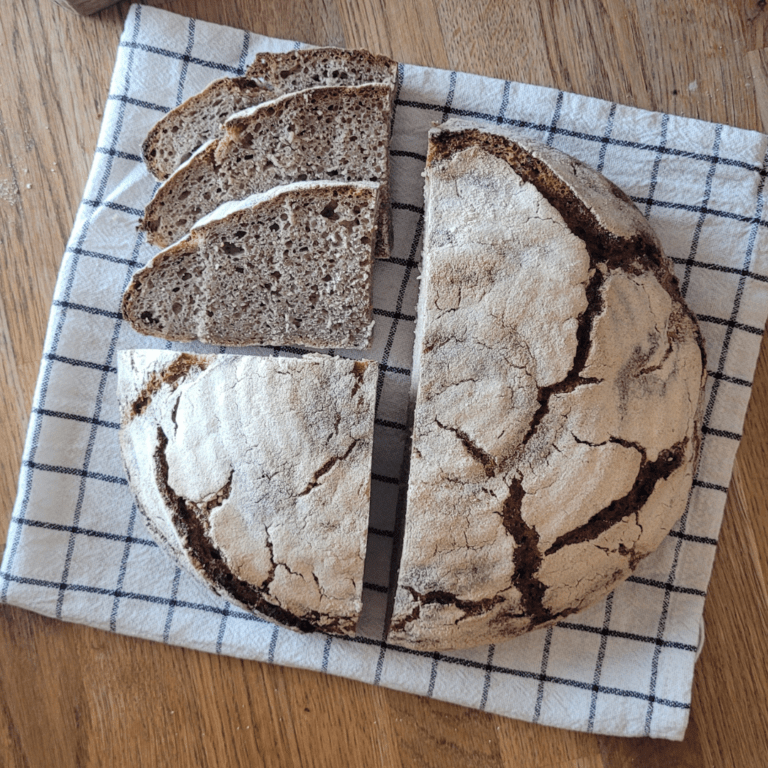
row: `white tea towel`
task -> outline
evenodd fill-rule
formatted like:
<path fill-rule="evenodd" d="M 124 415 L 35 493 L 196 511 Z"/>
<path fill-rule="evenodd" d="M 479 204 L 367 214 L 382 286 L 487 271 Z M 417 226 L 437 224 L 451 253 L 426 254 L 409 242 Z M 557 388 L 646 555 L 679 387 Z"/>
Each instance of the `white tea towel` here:
<path fill-rule="evenodd" d="M 120 320 L 120 298 L 133 272 L 154 254 L 135 225 L 157 185 L 140 161 L 140 143 L 157 118 L 217 77 L 239 74 L 258 51 L 284 51 L 300 46 L 135 5 L 126 19 L 94 161 L 57 283 L 23 459 L 19 488 L 0 573 L 0 600 L 66 620 L 202 650 L 323 671 L 539 723 L 599 733 L 682 739 L 687 724 L 701 617 L 725 501 L 768 309 L 768 224 L 763 215 L 767 136 L 730 127 L 653 113 L 546 88 L 406 65 L 399 68 L 391 151 L 395 244 L 391 260 L 377 263 L 374 270 L 375 332 L 372 356 L 381 362 L 372 490 L 371 549 L 366 567 L 364 636 L 352 640 L 294 633 L 254 617 L 201 590 L 156 547 L 136 510 L 119 458 L 115 358 L 119 348 L 161 347 L 222 351 L 202 345 L 174 345 L 140 336 Z M 593 165 L 624 189 L 652 222 L 677 269 L 683 294 L 699 317 L 707 345 L 709 371 L 702 459 L 686 513 L 658 551 L 604 602 L 557 625 L 498 645 L 457 653 L 422 653 L 396 648 L 381 641 L 403 453 L 423 215 L 422 178 L 429 126 L 452 115 L 514 126 Z"/>

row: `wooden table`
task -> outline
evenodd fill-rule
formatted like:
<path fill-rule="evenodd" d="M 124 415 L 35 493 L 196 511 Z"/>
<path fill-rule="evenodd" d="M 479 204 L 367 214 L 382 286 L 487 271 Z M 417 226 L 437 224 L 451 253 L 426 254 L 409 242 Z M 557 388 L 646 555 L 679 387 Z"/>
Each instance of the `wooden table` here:
<path fill-rule="evenodd" d="M 547 768 L 759 767 L 768 765 L 768 348 L 764 342 L 742 442 L 728 496 L 726 515 L 706 608 L 707 641 L 696 671 L 690 726 L 684 743 L 601 737 L 536 726 L 333 677 L 197 653 L 69 625 L 6 606 L 0 608 L 0 766 L 505 766 Z M 268 0 L 185 0 L 149 2 L 206 20 L 322 45 L 365 47 L 404 62 L 462 70 L 561 88 L 637 106 L 762 130 L 760 99 L 768 97 L 764 68 L 768 13 L 764 0 L 694 0 L 684 4 L 659 0 L 535 0 L 525 3 L 460 0 Z M 5 1 L 0 16 L 0 366 L 2 444 L 0 448 L 0 540 L 7 529 L 55 278 L 91 162 L 127 1 L 91 17 L 80 17 L 48 0 Z"/>

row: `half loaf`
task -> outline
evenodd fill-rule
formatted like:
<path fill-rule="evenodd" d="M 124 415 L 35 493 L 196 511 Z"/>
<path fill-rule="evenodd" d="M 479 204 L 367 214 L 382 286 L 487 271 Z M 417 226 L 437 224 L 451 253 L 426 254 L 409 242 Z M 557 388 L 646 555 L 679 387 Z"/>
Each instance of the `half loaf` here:
<path fill-rule="evenodd" d="M 318 86 L 349 85 L 376 82 L 389 84 L 394 88 L 397 75 L 397 63 L 386 57 L 372 54 L 364 50 L 348 50 L 336 48 L 315 48 L 281 53 L 259 53 L 242 77 L 219 79 L 169 112 L 151 130 L 143 144 L 143 157 L 150 172 L 158 179 L 165 180 L 202 145 L 219 134 L 221 124 L 233 113 L 288 93 Z"/>
<path fill-rule="evenodd" d="M 129 482 L 149 528 L 163 547 L 201 583 L 244 608 L 295 630 L 353 634 L 360 611 L 369 511 L 371 456 L 377 363 L 316 355 L 294 358 L 201 355 L 155 350 L 130 350 L 118 355 L 118 393 L 121 415 L 120 444 Z"/>
<path fill-rule="evenodd" d="M 390 236 L 389 191 L 389 135 L 393 88 L 385 84 L 319 87 L 286 95 L 235 114 L 226 121 L 222 138 L 206 144 L 161 185 L 147 207 L 140 224 L 152 244 L 166 247 L 187 233 L 197 220 L 225 202 L 244 198 L 280 185 L 302 180 L 375 181 L 381 184 L 378 234 L 375 253 L 380 257 L 388 256 Z"/>
<path fill-rule="evenodd" d="M 699 452 L 705 364 L 702 341 L 696 320 L 683 301 L 670 265 L 649 225 L 627 197 L 601 175 L 560 152 L 503 129 L 454 120 L 430 131 L 426 176 L 426 228 L 413 370 L 417 389 L 402 556 L 389 638 L 393 643 L 431 652 L 494 643 L 562 618 L 601 599 L 632 572 L 640 559 L 654 551 L 684 510 Z"/>
<path fill-rule="evenodd" d="M 372 254 L 376 231 L 379 184 L 371 182 L 295 182 L 237 202 L 227 203 L 199 222 L 188 236 L 155 256 L 147 266 L 135 273 L 122 301 L 123 316 L 140 333 L 181 341 L 197 340 L 224 345 L 305 345 L 317 348 L 368 348 L 373 327 L 371 285 Z"/>

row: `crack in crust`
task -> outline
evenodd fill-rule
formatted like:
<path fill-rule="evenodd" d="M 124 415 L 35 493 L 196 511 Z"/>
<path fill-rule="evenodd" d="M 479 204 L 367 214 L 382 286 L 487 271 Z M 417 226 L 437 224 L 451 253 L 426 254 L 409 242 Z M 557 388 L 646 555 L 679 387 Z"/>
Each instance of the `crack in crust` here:
<path fill-rule="evenodd" d="M 644 456 L 632 488 L 624 497 L 614 500 L 609 505 L 592 516 L 588 522 L 558 537 L 545 553 L 545 555 L 553 554 L 565 546 L 595 539 L 604 532 L 627 517 L 638 512 L 647 502 L 659 481 L 668 479 L 682 464 L 689 441 L 687 437 L 683 441 L 676 443 L 672 448 L 661 451 L 655 461 L 649 462 Z M 626 555 L 633 559 L 633 551 L 624 547 Z"/>
<path fill-rule="evenodd" d="M 312 610 L 299 617 L 285 609 L 266 600 L 263 594 L 273 579 L 277 564 L 273 560 L 271 544 L 267 538 L 272 566 L 271 573 L 259 588 L 241 579 L 232 571 L 219 550 L 211 541 L 208 531 L 208 513 L 227 499 L 231 490 L 233 471 L 224 487 L 206 505 L 198 505 L 180 496 L 171 488 L 168 478 L 169 469 L 165 452 L 168 444 L 168 439 L 162 428 L 158 426 L 156 447 L 154 458 L 157 485 L 171 513 L 173 523 L 195 565 L 216 588 L 250 609 L 255 610 L 272 620 L 302 632 L 309 633 L 317 631 L 322 620 L 322 631 L 332 633 L 342 631 L 355 621 L 349 617 L 329 617 Z"/>
<path fill-rule="evenodd" d="M 434 422 L 442 429 L 454 433 L 464 446 L 467 452 L 477 461 L 483 465 L 485 473 L 487 477 L 494 477 L 497 471 L 498 467 L 497 463 L 493 457 L 476 445 L 466 433 L 459 429 L 443 425 L 437 418 Z"/>
<path fill-rule="evenodd" d="M 524 182 L 531 183 L 560 214 L 571 231 L 586 242 L 591 261 L 604 262 L 608 270 L 619 269 L 629 274 L 640 275 L 647 270 L 651 271 L 661 285 L 669 294 L 673 302 L 692 322 L 695 338 L 702 356 L 702 368 L 707 368 L 704 341 L 694 314 L 687 306 L 680 291 L 678 280 L 658 246 L 639 234 L 631 238 L 618 237 L 600 225 L 594 215 L 573 190 L 552 172 L 545 162 L 529 153 L 509 138 L 483 132 L 477 129 L 465 129 L 460 131 L 443 131 L 430 135 L 427 167 L 449 158 L 468 146 L 477 146 L 508 163 Z M 615 196 L 633 205 L 632 201 L 619 187 L 607 180 L 609 187 Z"/>
<path fill-rule="evenodd" d="M 155 393 L 159 391 L 163 385 L 169 385 L 172 391 L 176 389 L 183 378 L 187 376 L 191 369 L 196 367 L 203 371 L 207 368 L 209 362 L 206 358 L 189 353 L 182 353 L 160 373 L 153 373 L 140 393 L 132 403 L 129 413 L 129 421 L 145 412 L 149 406 Z M 171 417 L 175 424 L 176 406 Z"/>
<path fill-rule="evenodd" d="M 521 478 L 515 478 L 509 485 L 509 494 L 502 507 L 501 516 L 505 529 L 515 540 L 515 570 L 512 576 L 512 583 L 521 593 L 522 603 L 525 613 L 532 618 L 532 627 L 552 618 L 551 613 L 542 605 L 546 587 L 535 576 L 543 559 L 539 546 L 539 534 L 536 529 L 526 523 L 522 516 L 522 502 L 525 494 Z"/>
<path fill-rule="evenodd" d="M 346 460 L 359 441 L 354 439 L 342 456 L 335 456 L 326 461 L 314 474 L 312 479 L 301 493 L 298 494 L 299 497 L 306 495 L 319 485 L 320 478 L 329 472 L 338 462 Z"/>
<path fill-rule="evenodd" d="M 591 350 L 591 337 L 595 319 L 604 311 L 604 304 L 600 290 L 604 281 L 604 274 L 597 264 L 597 260 L 588 246 L 587 247 L 593 272 L 586 290 L 587 306 L 578 318 L 576 335 L 577 339 L 577 347 L 571 368 L 564 379 L 550 386 L 539 388 L 537 398 L 540 404 L 532 419 L 529 428 L 520 445 L 519 455 L 534 436 L 543 418 L 549 411 L 549 404 L 552 396 L 571 393 L 578 387 L 586 384 L 600 383 L 600 379 L 581 376 Z"/>
<path fill-rule="evenodd" d="M 475 601 L 459 599 L 456 595 L 446 591 L 435 590 L 425 593 L 421 593 L 410 587 L 406 588 L 417 603 L 411 613 L 392 624 L 391 631 L 400 631 L 409 623 L 419 618 L 422 605 L 430 604 L 453 605 L 464 612 L 464 616 L 458 618 L 455 623 L 457 624 L 467 618 L 485 613 L 505 599 L 500 594 L 492 598 L 487 598 Z"/>

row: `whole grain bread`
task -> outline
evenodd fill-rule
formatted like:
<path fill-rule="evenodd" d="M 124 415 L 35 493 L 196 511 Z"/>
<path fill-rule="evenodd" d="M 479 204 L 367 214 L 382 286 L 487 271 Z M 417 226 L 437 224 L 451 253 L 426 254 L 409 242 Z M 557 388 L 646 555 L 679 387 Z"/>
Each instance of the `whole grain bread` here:
<path fill-rule="evenodd" d="M 376 233 L 379 185 L 374 182 L 313 181 L 281 186 L 238 202 L 225 203 L 198 223 L 185 238 L 157 254 L 147 266 L 135 273 L 122 301 L 123 316 L 138 332 L 177 341 L 199 340 L 210 343 L 230 345 L 303 345 L 319 348 L 368 348 L 373 327 L 371 285 L 373 249 Z"/>
<path fill-rule="evenodd" d="M 555 621 L 596 602 L 632 573 L 639 561 L 656 549 L 685 508 L 699 452 L 705 370 L 703 345 L 697 322 L 683 301 L 671 266 L 651 228 L 626 195 L 598 173 L 555 150 L 504 129 L 454 120 L 430 132 L 425 189 L 425 235 L 413 370 L 415 408 L 404 536 L 388 641 L 424 652 L 494 643 Z"/>
<path fill-rule="evenodd" d="M 200 583 L 239 606 L 292 629 L 353 635 L 360 612 L 369 513 L 371 457 L 377 363 L 315 355 L 290 359 L 220 355 L 203 355 L 153 350 L 129 350 L 118 354 L 118 395 L 121 413 L 120 446 L 130 486 L 156 540 Z"/>
<path fill-rule="evenodd" d="M 389 136 L 393 89 L 388 84 L 367 84 L 356 86 L 333 86 L 313 88 L 285 95 L 235 114 L 226 120 L 223 136 L 206 144 L 163 183 L 147 207 L 139 225 L 151 243 L 165 248 L 187 233 L 195 222 L 224 202 L 241 199 L 279 185 L 303 180 L 326 179 L 342 181 L 375 181 L 381 184 L 376 257 L 387 257 L 391 237 L 388 187 L 389 167 Z"/>
<path fill-rule="evenodd" d="M 241 77 L 219 79 L 166 114 L 150 131 L 142 146 L 143 157 L 150 172 L 160 180 L 165 180 L 202 145 L 219 134 L 221 124 L 233 113 L 288 93 L 318 86 L 345 85 L 379 82 L 394 86 L 397 78 L 397 63 L 386 57 L 363 50 L 350 50 L 335 48 L 314 48 L 282 53 L 259 53 Z"/>

